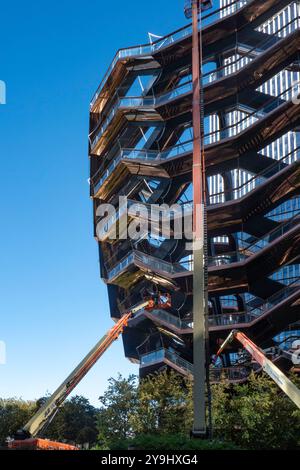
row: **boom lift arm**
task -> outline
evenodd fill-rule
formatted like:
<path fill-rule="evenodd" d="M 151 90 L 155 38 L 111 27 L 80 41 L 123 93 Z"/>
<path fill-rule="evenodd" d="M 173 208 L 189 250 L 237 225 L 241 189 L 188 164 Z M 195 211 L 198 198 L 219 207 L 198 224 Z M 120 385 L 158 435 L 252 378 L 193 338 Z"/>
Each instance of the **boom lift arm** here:
<path fill-rule="evenodd" d="M 95 346 L 80 363 L 59 387 L 23 428 L 17 434 L 16 439 L 27 439 L 36 437 L 52 420 L 59 409 L 69 395 L 114 341 L 118 339 L 123 332 L 124 328 L 128 325 L 128 321 L 134 314 L 143 309 L 150 310 L 156 308 L 165 308 L 170 305 L 170 296 L 163 297 L 157 296 L 140 304 L 124 315 Z"/>
<path fill-rule="evenodd" d="M 230 344 L 235 340 L 238 340 L 254 359 L 270 377 L 296 405 L 300 410 L 300 391 L 283 373 L 272 361 L 267 358 L 260 348 L 259 348 L 243 333 L 237 330 L 233 330 L 225 341 L 221 346 L 216 355 L 215 359 L 220 356 L 226 347 Z"/>

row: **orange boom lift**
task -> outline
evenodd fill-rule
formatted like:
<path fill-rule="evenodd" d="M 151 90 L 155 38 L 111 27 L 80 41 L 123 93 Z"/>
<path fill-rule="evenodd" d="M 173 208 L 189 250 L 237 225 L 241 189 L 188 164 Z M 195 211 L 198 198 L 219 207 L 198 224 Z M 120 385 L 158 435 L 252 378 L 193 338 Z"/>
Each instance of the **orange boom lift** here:
<path fill-rule="evenodd" d="M 77 447 L 66 444 L 60 443 L 38 438 L 37 436 L 50 424 L 54 417 L 69 395 L 110 346 L 117 340 L 127 326 L 130 318 L 139 311 L 144 310 L 163 309 L 171 306 L 170 295 L 155 295 L 151 298 L 135 307 L 124 315 L 95 346 L 80 363 L 60 386 L 30 420 L 15 436 L 15 440 L 11 440 L 8 444 L 9 449 L 22 450 L 26 449 L 37 450 L 78 450 Z"/>
<path fill-rule="evenodd" d="M 300 391 L 272 361 L 266 357 L 262 350 L 256 346 L 254 342 L 249 339 L 245 334 L 237 330 L 233 330 L 228 337 L 221 346 L 216 355 L 213 362 L 220 356 L 226 347 L 236 340 L 248 351 L 252 357 L 281 389 L 294 403 L 300 410 Z"/>

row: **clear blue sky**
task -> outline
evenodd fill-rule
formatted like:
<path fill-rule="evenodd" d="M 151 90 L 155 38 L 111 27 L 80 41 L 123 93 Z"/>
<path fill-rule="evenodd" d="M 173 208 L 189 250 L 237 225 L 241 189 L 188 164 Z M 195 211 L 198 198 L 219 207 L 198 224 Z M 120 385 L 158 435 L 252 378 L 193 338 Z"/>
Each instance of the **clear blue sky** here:
<path fill-rule="evenodd" d="M 58 1 L 16 0 L 2 5 L 0 36 L 1 40 L 0 77 L 7 85 L 7 106 L 0 106 L 1 196 L 1 220 L 0 243 L 1 250 L 0 293 L 1 318 L 0 339 L 7 343 L 7 366 L 0 366 L 0 397 L 38 398 L 56 387 L 111 325 L 105 287 L 99 277 L 96 242 L 93 238 L 91 202 L 89 198 L 87 143 L 89 101 L 118 48 L 147 42 L 147 31 L 163 35 L 185 24 L 182 0 L 120 1 L 62 0 Z M 123 356 L 122 340 L 114 345 L 77 389 L 76 393 L 84 394 L 96 404 L 97 398 L 107 386 L 107 379 L 120 373 L 138 372 Z"/>

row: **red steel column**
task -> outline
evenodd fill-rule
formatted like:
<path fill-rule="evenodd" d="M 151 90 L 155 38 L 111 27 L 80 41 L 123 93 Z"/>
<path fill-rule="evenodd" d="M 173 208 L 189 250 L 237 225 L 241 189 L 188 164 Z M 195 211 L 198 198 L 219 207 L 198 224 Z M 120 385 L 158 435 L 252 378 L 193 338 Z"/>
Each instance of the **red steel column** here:
<path fill-rule="evenodd" d="M 202 55 L 201 26 L 201 0 L 192 0 L 193 38 L 192 63 L 193 91 L 193 125 L 194 139 L 193 162 L 193 199 L 194 203 L 193 216 L 193 228 L 194 236 L 193 255 L 194 263 L 193 286 L 193 311 L 194 331 L 193 336 L 194 374 L 194 427 L 193 431 L 195 436 L 206 435 L 206 350 L 205 346 L 206 338 L 205 313 L 207 298 L 205 276 L 206 271 L 205 266 L 205 252 L 204 248 L 205 238 L 205 203 L 204 199 L 205 189 L 205 174 L 202 136 L 201 91 Z M 200 15 L 200 35 L 198 25 L 198 15 Z"/>

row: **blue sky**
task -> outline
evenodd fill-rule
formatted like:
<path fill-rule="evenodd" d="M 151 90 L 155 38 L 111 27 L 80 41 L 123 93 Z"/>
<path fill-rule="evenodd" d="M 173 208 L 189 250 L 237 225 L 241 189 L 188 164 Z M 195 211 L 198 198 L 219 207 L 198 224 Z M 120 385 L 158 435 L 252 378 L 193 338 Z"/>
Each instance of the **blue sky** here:
<path fill-rule="evenodd" d="M 28 2 L 17 0 L 2 4 L 0 74 L 0 79 L 7 83 L 7 106 L 0 106 L 1 198 L 1 219 L 0 243 L 1 251 L 0 292 L 1 321 L 0 338 L 7 346 L 7 364 L 0 367 L 0 397 L 20 397 L 34 399 L 54 390 L 78 362 L 112 324 L 109 314 L 106 289 L 99 276 L 96 242 L 93 238 L 91 202 L 89 198 L 87 143 L 89 101 L 118 48 L 147 42 L 147 32 L 162 35 L 176 29 L 186 23 L 183 13 L 183 0 L 122 1 L 116 0 L 112 2 L 64 0 L 53 2 L 32 0 Z M 78 387 L 76 393 L 84 394 L 96 404 L 97 398 L 106 388 L 108 378 L 120 372 L 126 375 L 131 372 L 137 373 L 137 369 L 123 357 L 122 340 L 112 347 Z"/>

